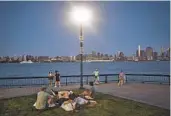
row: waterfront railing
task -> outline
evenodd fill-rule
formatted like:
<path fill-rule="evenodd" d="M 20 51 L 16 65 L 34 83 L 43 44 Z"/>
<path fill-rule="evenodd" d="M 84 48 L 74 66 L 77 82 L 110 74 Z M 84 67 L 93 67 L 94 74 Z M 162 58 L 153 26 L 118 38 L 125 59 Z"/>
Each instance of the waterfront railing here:
<path fill-rule="evenodd" d="M 18 87 L 33 86 L 37 86 L 48 85 L 49 83 L 48 77 L 47 76 L 45 77 L 0 77 L 0 86 L 1 88 L 6 87 L 4 88 Z M 151 83 L 166 84 L 170 84 L 170 75 L 156 74 L 126 74 L 126 83 Z M 80 82 L 80 75 L 70 75 L 66 76 L 61 76 L 61 85 L 65 86 L 75 84 L 79 84 Z M 118 82 L 118 74 L 100 74 L 99 79 L 100 77 L 100 82 L 104 83 L 117 82 Z M 83 75 L 83 81 L 84 85 L 87 84 L 89 84 L 89 82 L 93 81 L 94 77 L 94 75 Z M 54 81 L 53 84 L 55 82 L 55 78 L 54 77 Z"/>

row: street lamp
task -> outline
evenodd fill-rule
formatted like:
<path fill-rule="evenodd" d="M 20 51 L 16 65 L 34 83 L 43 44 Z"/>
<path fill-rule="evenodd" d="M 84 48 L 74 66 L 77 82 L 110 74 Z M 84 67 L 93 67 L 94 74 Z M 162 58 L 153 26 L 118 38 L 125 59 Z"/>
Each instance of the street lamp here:
<path fill-rule="evenodd" d="M 83 39 L 84 41 L 83 34 L 83 26 L 88 25 L 86 24 L 90 23 L 92 17 L 92 13 L 91 10 L 90 10 L 86 8 L 81 6 L 76 6 L 78 7 L 73 7 L 71 11 L 71 15 L 72 19 L 75 23 L 79 25 L 80 31 L 79 40 L 80 38 L 80 55 L 81 59 L 80 66 L 80 89 L 83 89 Z"/>

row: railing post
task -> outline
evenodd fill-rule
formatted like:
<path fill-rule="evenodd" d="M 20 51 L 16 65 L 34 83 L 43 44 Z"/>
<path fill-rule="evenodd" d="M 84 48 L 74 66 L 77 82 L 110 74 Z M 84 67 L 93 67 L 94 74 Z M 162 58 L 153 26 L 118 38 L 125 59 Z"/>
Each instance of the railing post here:
<path fill-rule="evenodd" d="M 107 76 L 105 76 L 105 83 L 107 83 Z"/>
<path fill-rule="evenodd" d="M 127 76 L 125 74 L 125 80 L 126 78 L 125 83 L 127 83 L 128 79 L 127 81 Z"/>
<path fill-rule="evenodd" d="M 88 75 L 87 77 L 87 86 L 88 84 Z"/>
<path fill-rule="evenodd" d="M 170 83 L 170 76 L 168 77 L 169 79 L 169 85 Z"/>
<path fill-rule="evenodd" d="M 66 78 L 66 87 L 67 85 L 67 76 Z"/>

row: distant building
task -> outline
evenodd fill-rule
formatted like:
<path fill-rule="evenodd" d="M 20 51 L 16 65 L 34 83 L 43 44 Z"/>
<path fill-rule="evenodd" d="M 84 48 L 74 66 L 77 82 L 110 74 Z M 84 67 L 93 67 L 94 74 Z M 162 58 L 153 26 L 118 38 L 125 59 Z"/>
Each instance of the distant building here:
<path fill-rule="evenodd" d="M 109 60 L 109 57 L 108 56 L 110 55 L 106 54 L 103 56 L 103 60 Z"/>
<path fill-rule="evenodd" d="M 26 60 L 26 55 L 23 55 L 22 57 L 22 61 L 26 61 L 27 59 Z"/>
<path fill-rule="evenodd" d="M 141 55 L 140 51 L 141 49 L 140 48 L 140 44 L 138 47 L 138 57 L 142 57 L 139 55 Z"/>
<path fill-rule="evenodd" d="M 99 52 L 97 54 L 98 60 L 100 60 L 101 56 Z"/>
<path fill-rule="evenodd" d="M 160 52 L 160 56 L 163 60 L 164 56 L 164 48 L 162 46 Z"/>
<path fill-rule="evenodd" d="M 134 54 L 133 53 L 132 58 L 133 61 L 136 60 L 136 55 Z"/>
<path fill-rule="evenodd" d="M 146 52 L 144 50 L 140 50 L 140 55 L 139 60 L 146 60 Z"/>
<path fill-rule="evenodd" d="M 170 48 L 168 48 L 167 51 L 167 57 L 170 58 Z"/>
<path fill-rule="evenodd" d="M 81 57 L 79 53 L 76 57 L 76 60 L 81 60 Z"/>
<path fill-rule="evenodd" d="M 146 58 L 146 54 L 144 50 L 140 50 L 139 52 L 139 48 L 136 52 L 136 58 L 137 56 L 139 60 L 145 60 Z"/>
<path fill-rule="evenodd" d="M 18 60 L 18 58 L 19 57 L 15 56 L 13 58 L 14 61 Z"/>
<path fill-rule="evenodd" d="M 39 56 L 38 59 L 39 62 L 49 61 L 49 56 Z"/>
<path fill-rule="evenodd" d="M 133 57 L 131 56 L 129 57 L 127 57 L 128 62 L 129 61 L 132 61 L 133 59 Z"/>
<path fill-rule="evenodd" d="M 146 54 L 147 60 L 153 60 L 153 49 L 151 47 L 147 47 L 146 50 Z"/>
<path fill-rule="evenodd" d="M 38 56 L 35 56 L 34 58 L 34 62 L 35 60 L 37 63 L 38 59 Z"/>
<path fill-rule="evenodd" d="M 101 56 L 101 57 L 102 59 L 104 55 L 103 54 L 102 52 L 100 56 Z"/>
<path fill-rule="evenodd" d="M 76 60 L 75 56 L 70 56 L 70 61 L 75 61 Z"/>
<path fill-rule="evenodd" d="M 136 57 L 138 57 L 139 56 L 138 51 L 137 49 L 136 51 Z"/>
<path fill-rule="evenodd" d="M 105 57 L 108 57 L 108 54 L 105 54 Z"/>
<path fill-rule="evenodd" d="M 96 52 L 94 51 L 92 51 L 92 57 L 96 57 Z"/>
<path fill-rule="evenodd" d="M 153 59 L 156 60 L 158 59 L 158 53 L 157 52 L 153 52 Z"/>
<path fill-rule="evenodd" d="M 76 59 L 75 55 L 74 57 L 73 55 L 72 60 L 75 61 Z"/>
<path fill-rule="evenodd" d="M 62 56 L 62 61 L 67 62 L 71 61 L 70 60 L 70 57 L 68 56 Z"/>
<path fill-rule="evenodd" d="M 23 61 L 22 60 L 22 56 L 19 56 L 18 59 L 19 62 Z"/>
<path fill-rule="evenodd" d="M 120 53 L 120 51 L 117 52 L 117 57 L 119 57 Z"/>
<path fill-rule="evenodd" d="M 109 57 L 113 57 L 111 54 Z"/>
<path fill-rule="evenodd" d="M 119 56 L 119 60 L 124 60 L 125 59 L 124 54 L 123 52 L 120 52 Z"/>

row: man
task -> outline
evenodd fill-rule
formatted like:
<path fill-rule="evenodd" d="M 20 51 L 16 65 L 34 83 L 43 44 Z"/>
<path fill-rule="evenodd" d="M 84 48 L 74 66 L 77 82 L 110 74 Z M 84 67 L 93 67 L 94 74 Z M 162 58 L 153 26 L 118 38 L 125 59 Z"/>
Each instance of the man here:
<path fill-rule="evenodd" d="M 95 80 L 95 84 L 99 84 L 99 72 L 97 68 L 96 71 L 94 71 Z"/>
<path fill-rule="evenodd" d="M 56 77 L 55 87 L 58 87 L 56 86 L 60 87 L 60 75 L 58 71 L 55 71 L 55 79 Z"/>
<path fill-rule="evenodd" d="M 38 92 L 37 97 L 36 104 L 35 105 L 36 109 L 40 110 L 44 109 L 48 107 L 52 104 L 52 97 L 49 93 L 45 92 L 46 88 L 47 87 L 42 87 L 40 90 L 40 92 Z"/>
<path fill-rule="evenodd" d="M 122 86 L 124 82 L 124 77 L 125 75 L 121 69 L 121 72 L 119 74 L 119 79 L 118 86 Z"/>

